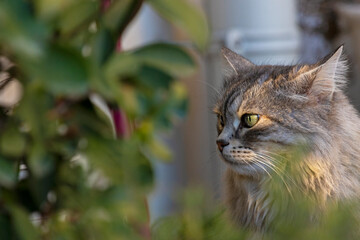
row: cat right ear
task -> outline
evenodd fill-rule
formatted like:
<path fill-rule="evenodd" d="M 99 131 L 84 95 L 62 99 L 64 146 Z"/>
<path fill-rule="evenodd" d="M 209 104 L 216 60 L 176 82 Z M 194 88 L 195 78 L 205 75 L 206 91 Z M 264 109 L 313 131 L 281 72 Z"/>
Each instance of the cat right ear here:
<path fill-rule="evenodd" d="M 223 74 L 226 76 L 231 76 L 238 75 L 243 71 L 251 67 L 255 66 L 255 64 L 254 64 L 245 58 L 225 47 L 223 47 L 221 52 L 222 52 L 223 59 L 222 57 L 223 65 Z"/>
<path fill-rule="evenodd" d="M 333 54 L 329 55 L 319 62 L 317 67 L 311 69 L 306 72 L 301 74 L 296 78 L 307 85 L 307 95 L 315 97 L 319 100 L 328 100 L 332 99 L 333 93 L 340 89 L 345 85 L 347 65 L 346 60 L 342 57 L 343 53 L 343 46 L 340 46 Z"/>

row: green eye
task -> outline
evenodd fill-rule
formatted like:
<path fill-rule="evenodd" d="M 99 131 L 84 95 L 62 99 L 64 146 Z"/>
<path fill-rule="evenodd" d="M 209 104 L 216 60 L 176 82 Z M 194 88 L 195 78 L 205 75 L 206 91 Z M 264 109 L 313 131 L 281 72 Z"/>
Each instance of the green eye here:
<path fill-rule="evenodd" d="M 242 117 L 242 121 L 244 125 L 244 127 L 250 128 L 257 124 L 257 123 L 259 120 L 260 116 L 257 114 L 244 114 Z"/>

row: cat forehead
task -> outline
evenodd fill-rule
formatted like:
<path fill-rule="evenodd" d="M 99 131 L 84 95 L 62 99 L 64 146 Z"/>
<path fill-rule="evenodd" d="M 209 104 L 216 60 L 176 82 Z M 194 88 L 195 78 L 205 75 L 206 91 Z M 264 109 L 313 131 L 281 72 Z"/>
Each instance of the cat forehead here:
<path fill-rule="evenodd" d="M 279 77 L 283 79 L 291 78 L 296 75 L 300 68 L 296 66 L 259 66 L 241 74 L 239 74 L 228 80 L 228 82 L 224 84 L 224 91 L 223 97 L 218 106 L 217 110 L 224 113 L 229 112 L 236 112 L 238 111 L 243 99 L 247 96 L 252 95 L 255 90 L 258 93 L 262 91 L 263 94 L 267 94 L 267 91 L 270 91 L 270 95 L 272 89 L 264 87 L 269 82 L 279 78 Z"/>
<path fill-rule="evenodd" d="M 234 75 L 229 78 L 225 80 L 224 87 L 231 87 L 232 84 L 237 83 L 241 83 L 245 85 L 249 84 L 261 84 L 267 80 L 277 78 L 278 75 L 286 76 L 298 74 L 301 68 L 302 71 L 303 66 L 298 66 L 294 65 L 294 66 L 271 65 L 258 65 L 260 66 L 255 66 L 247 69 L 247 70 L 240 72 L 236 75 Z"/>

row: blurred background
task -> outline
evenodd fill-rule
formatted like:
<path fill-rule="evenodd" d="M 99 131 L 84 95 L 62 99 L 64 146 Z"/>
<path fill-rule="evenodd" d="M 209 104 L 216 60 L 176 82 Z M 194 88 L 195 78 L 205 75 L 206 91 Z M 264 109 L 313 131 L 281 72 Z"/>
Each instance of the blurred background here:
<path fill-rule="evenodd" d="M 221 199 L 222 191 L 222 174 L 225 167 L 217 155 L 215 141 L 216 137 L 215 118 L 211 111 L 217 97 L 217 90 L 221 88 L 222 82 L 220 60 L 220 47 L 225 46 L 242 55 L 257 64 L 280 64 L 313 63 L 335 50 L 340 44 L 345 44 L 345 51 L 348 57 L 350 65 L 349 78 L 347 92 L 356 108 L 360 110 L 360 81 L 359 77 L 360 63 L 360 2 L 353 0 L 227 0 L 220 1 L 214 0 L 204 1 L 196 0 L 190 0 L 206 14 L 211 30 L 211 39 L 207 51 L 203 54 L 193 53 L 196 57 L 199 68 L 198 73 L 190 78 L 182 79 L 187 88 L 190 100 L 188 113 L 184 122 L 179 122 L 172 132 L 162 136 L 174 154 L 172 163 L 155 163 L 155 170 L 156 188 L 150 199 L 150 210 L 152 219 L 169 214 L 176 209 L 176 200 L 181 189 L 191 186 L 199 186 L 203 188 L 217 200 Z M 188 46 L 187 39 L 182 33 L 175 29 L 156 14 L 150 7 L 145 5 L 135 20 L 126 31 L 123 40 L 123 49 L 132 49 L 151 42 L 162 41 L 176 42 Z"/>

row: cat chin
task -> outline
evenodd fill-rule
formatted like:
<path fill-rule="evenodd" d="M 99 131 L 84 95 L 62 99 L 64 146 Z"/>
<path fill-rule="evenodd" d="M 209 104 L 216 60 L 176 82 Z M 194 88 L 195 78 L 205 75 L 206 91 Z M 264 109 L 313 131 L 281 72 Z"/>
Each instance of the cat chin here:
<path fill-rule="evenodd" d="M 245 163 L 244 161 L 227 159 L 223 157 L 222 158 L 228 167 L 238 174 L 243 176 L 256 177 L 256 178 L 259 177 L 263 176 L 268 170 L 266 170 L 265 166 L 260 166 L 258 162 L 258 164 L 252 163 Z"/>
<path fill-rule="evenodd" d="M 262 169 L 254 165 L 231 165 L 233 166 L 229 166 L 233 171 L 240 175 L 250 177 L 258 178 L 263 176 L 266 172 Z"/>

